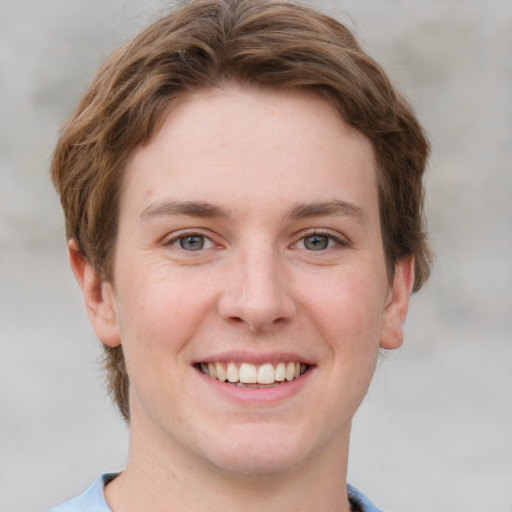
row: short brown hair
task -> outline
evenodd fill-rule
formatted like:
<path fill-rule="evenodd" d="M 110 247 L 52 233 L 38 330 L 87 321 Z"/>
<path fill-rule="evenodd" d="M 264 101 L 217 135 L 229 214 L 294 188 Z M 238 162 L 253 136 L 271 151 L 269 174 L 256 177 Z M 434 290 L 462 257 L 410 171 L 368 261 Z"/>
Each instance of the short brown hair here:
<path fill-rule="evenodd" d="M 383 243 L 390 277 L 398 260 L 411 254 L 415 259 L 415 292 L 428 277 L 431 258 L 423 225 L 423 192 L 422 179 L 429 151 L 428 141 L 410 106 L 395 89 L 380 66 L 363 51 L 350 31 L 339 22 L 314 10 L 284 1 L 262 0 L 195 0 L 158 20 L 114 53 L 99 71 L 71 118 L 64 127 L 54 154 L 51 170 L 52 180 L 60 195 L 65 214 L 67 239 L 75 239 L 83 256 L 103 280 L 112 280 L 112 262 L 117 232 L 119 193 L 126 161 L 136 148 L 149 142 L 159 129 L 172 104 L 180 97 L 194 91 L 234 84 L 242 87 L 309 90 L 327 98 L 347 124 L 366 136 L 372 143 L 376 158 Z M 113 348 L 105 346 L 110 391 L 123 416 L 129 419 L 128 378 L 121 346 Z"/>

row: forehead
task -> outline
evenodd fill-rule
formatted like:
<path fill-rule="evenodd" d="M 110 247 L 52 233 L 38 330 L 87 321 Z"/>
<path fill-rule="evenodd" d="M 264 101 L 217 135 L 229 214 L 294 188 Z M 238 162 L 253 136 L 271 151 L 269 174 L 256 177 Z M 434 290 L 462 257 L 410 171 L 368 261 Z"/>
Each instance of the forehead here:
<path fill-rule="evenodd" d="M 275 207 L 279 202 L 288 209 L 291 203 L 340 200 L 356 203 L 368 203 L 365 208 L 377 206 L 377 192 L 373 148 L 367 139 L 347 125 L 328 101 L 314 93 L 298 91 L 241 90 L 235 87 L 198 92 L 186 96 L 171 108 L 160 130 L 148 144 L 136 150 L 128 163 L 121 201 L 121 208 L 128 203 L 138 206 L 141 213 L 151 203 L 167 196 L 182 201 L 207 199 L 230 208 Z M 126 195 L 132 196 L 128 202 Z"/>

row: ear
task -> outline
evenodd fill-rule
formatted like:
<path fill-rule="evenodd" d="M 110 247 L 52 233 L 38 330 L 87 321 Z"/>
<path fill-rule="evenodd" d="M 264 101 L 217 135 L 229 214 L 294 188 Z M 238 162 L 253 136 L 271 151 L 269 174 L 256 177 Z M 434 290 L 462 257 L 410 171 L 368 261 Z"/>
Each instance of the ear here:
<path fill-rule="evenodd" d="M 403 324 L 406 318 L 408 308 L 409 300 L 414 282 L 414 256 L 409 256 L 400 260 L 396 265 L 393 281 L 385 308 L 380 341 L 380 347 L 389 350 L 395 349 L 401 346 L 403 339 Z"/>
<path fill-rule="evenodd" d="M 109 283 L 103 281 L 86 260 L 79 249 L 76 240 L 72 239 L 68 242 L 68 252 L 70 264 L 75 277 L 82 291 L 88 316 L 95 333 L 102 343 L 111 346 L 116 346 L 121 344 L 121 342 L 112 287 Z"/>

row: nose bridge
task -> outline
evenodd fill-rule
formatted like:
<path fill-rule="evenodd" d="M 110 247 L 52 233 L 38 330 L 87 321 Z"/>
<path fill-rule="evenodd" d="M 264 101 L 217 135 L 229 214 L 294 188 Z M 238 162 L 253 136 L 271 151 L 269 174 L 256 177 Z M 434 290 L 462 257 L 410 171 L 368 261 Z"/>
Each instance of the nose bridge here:
<path fill-rule="evenodd" d="M 295 308 L 291 297 L 287 288 L 286 277 L 280 255 L 270 244 L 253 243 L 244 247 L 235 257 L 231 263 L 230 274 L 221 302 L 221 314 L 226 319 L 246 326 L 253 332 L 270 330 L 290 320 L 294 313 Z"/>

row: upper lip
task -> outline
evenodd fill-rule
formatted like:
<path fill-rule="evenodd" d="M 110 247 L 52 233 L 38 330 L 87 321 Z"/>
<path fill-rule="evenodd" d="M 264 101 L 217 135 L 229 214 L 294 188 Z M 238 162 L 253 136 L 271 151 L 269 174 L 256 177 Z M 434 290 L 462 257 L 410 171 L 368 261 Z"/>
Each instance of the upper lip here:
<path fill-rule="evenodd" d="M 229 351 L 215 354 L 207 355 L 196 361 L 192 364 L 205 363 L 225 362 L 244 363 L 259 365 L 267 363 L 292 362 L 298 362 L 313 366 L 314 363 L 311 359 L 293 352 L 270 352 L 260 353 L 237 351 Z"/>

